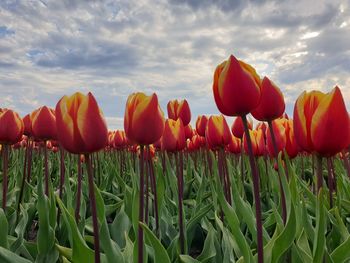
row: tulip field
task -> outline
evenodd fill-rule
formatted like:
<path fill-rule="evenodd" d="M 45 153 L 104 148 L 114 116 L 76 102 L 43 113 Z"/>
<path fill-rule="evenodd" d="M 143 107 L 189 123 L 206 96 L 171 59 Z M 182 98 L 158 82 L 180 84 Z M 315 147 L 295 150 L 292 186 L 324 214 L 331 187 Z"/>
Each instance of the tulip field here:
<path fill-rule="evenodd" d="M 218 65 L 213 75 L 213 99 L 221 115 L 191 116 L 190 104 L 185 100 L 170 100 L 164 113 L 159 104 L 157 94 L 146 95 L 140 92 L 131 94 L 125 103 L 124 130 L 109 130 L 101 110 L 93 94 L 74 93 L 58 99 L 55 109 L 43 105 L 22 117 L 17 114 L 15 109 L 0 109 L 1 176 L 0 241 L 0 262 L 12 263 L 53 262 L 97 263 L 102 262 L 168 263 L 267 262 L 350 262 L 350 118 L 341 90 L 337 85 L 327 93 L 319 91 L 302 92 L 295 100 L 293 114 L 285 114 L 284 90 L 267 77 L 260 78 L 253 67 L 231 55 L 227 60 Z M 225 116 L 235 117 L 233 123 L 228 123 Z"/>

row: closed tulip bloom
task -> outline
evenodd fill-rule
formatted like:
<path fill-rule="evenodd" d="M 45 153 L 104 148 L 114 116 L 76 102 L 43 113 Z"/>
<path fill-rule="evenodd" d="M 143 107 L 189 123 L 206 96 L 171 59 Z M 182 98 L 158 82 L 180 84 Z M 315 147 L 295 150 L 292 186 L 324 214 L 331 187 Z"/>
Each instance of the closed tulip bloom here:
<path fill-rule="evenodd" d="M 67 96 L 62 97 L 56 106 L 56 121 L 58 138 L 62 146 L 68 151 L 72 153 L 81 154 L 91 153 L 99 150 L 105 147 L 108 142 L 108 130 L 102 113 L 93 95 L 90 92 L 86 95 L 78 92 L 69 97 Z"/>
<path fill-rule="evenodd" d="M 182 121 L 184 126 L 186 126 L 190 123 L 191 119 L 191 113 L 189 105 L 186 99 L 182 100 L 183 101 L 173 100 L 168 102 L 167 107 L 168 115 L 169 119 L 177 120 L 179 117 Z"/>
<path fill-rule="evenodd" d="M 27 136 L 32 136 L 32 126 L 31 121 L 30 114 L 28 114 L 21 120 L 23 120 L 24 126 L 24 134 Z"/>
<path fill-rule="evenodd" d="M 162 138 L 161 146 L 163 150 L 169 151 L 171 152 L 183 150 L 186 146 L 185 130 L 181 119 L 177 119 L 176 121 L 171 119 L 167 119 L 165 122 L 165 126 Z"/>
<path fill-rule="evenodd" d="M 238 60 L 232 55 L 231 55 L 228 60 L 217 66 L 214 74 L 213 91 L 216 104 L 221 113 L 230 116 L 241 116 L 249 113 L 258 106 L 260 99 L 260 90 L 261 80 L 253 67 L 243 62 Z"/>
<path fill-rule="evenodd" d="M 23 133 L 24 129 L 24 125 L 22 120 L 17 113 L 9 109 L 2 109 L 0 112 L 0 143 L 3 144 L 14 144 L 20 141 L 22 138 Z"/>
<path fill-rule="evenodd" d="M 231 139 L 230 143 L 227 146 L 227 150 L 232 153 L 235 154 L 239 154 L 241 151 L 241 139 L 238 138 L 233 135 L 232 134 Z"/>
<path fill-rule="evenodd" d="M 205 131 L 208 120 L 208 117 L 204 115 L 201 115 L 197 117 L 196 124 L 196 130 L 198 134 L 199 135 L 204 137 L 205 135 Z"/>
<path fill-rule="evenodd" d="M 284 124 L 286 136 L 286 146 L 285 148 L 288 155 L 290 159 L 294 158 L 298 155 L 299 151 L 299 148 L 296 142 L 294 134 L 293 124 L 293 120 L 289 119 L 284 119 Z"/>
<path fill-rule="evenodd" d="M 260 128 L 259 130 L 249 130 L 250 137 L 252 142 L 252 148 L 254 156 L 262 156 L 266 153 L 266 149 L 264 137 L 263 132 Z M 244 134 L 243 139 L 243 143 L 244 149 L 247 154 L 248 151 L 248 146 L 246 136 L 246 134 Z"/>
<path fill-rule="evenodd" d="M 45 140 L 56 139 L 57 137 L 56 121 L 55 112 L 54 110 L 47 107 L 48 106 L 43 106 L 38 109 L 33 116 L 33 117 L 31 121 L 32 125 L 32 132 L 35 139 L 40 140 Z"/>
<path fill-rule="evenodd" d="M 193 130 L 191 125 L 189 124 L 185 126 L 184 125 L 185 137 L 187 139 L 191 139 L 194 135 L 194 130 Z"/>
<path fill-rule="evenodd" d="M 339 88 L 335 87 L 330 93 L 327 93 L 321 101 L 314 114 L 311 123 L 311 138 L 313 145 L 315 151 L 324 156 L 332 156 L 339 152 L 349 145 L 346 139 L 350 132 L 348 123 L 349 119 L 343 97 Z"/>
<path fill-rule="evenodd" d="M 126 105 L 124 121 L 124 128 L 127 138 L 133 142 L 139 144 L 146 145 L 151 144 L 155 142 L 162 136 L 164 128 L 164 116 L 162 111 L 158 103 L 158 99 L 155 93 L 150 96 L 147 96 L 143 93 L 134 93 L 129 96 Z"/>
<path fill-rule="evenodd" d="M 283 95 L 279 88 L 270 80 L 265 76 L 262 81 L 261 88 L 261 96 L 260 101 L 258 107 L 253 110 L 252 114 L 254 118 L 260 121 L 271 121 L 278 118 L 282 116 L 285 110 L 285 104 Z"/>
<path fill-rule="evenodd" d="M 276 142 L 277 150 L 278 153 L 282 151 L 283 151 L 286 146 L 286 140 L 287 142 L 286 135 L 286 130 L 284 126 L 284 120 L 280 119 L 279 119 L 272 121 L 272 126 L 274 133 Z M 271 133 L 270 129 L 266 129 L 266 144 L 268 152 L 271 156 L 277 157 L 275 154 L 274 146 L 273 145 Z"/>
<path fill-rule="evenodd" d="M 121 130 L 117 130 L 117 132 L 116 130 L 113 136 L 113 141 L 112 143 L 113 147 L 120 148 L 124 147 L 126 143 L 126 139 L 125 132 Z"/>
<path fill-rule="evenodd" d="M 232 134 L 236 137 L 242 139 L 244 133 L 244 129 L 243 122 L 241 117 L 236 117 L 234 121 L 231 128 Z M 248 128 L 251 129 L 252 129 L 253 124 L 251 119 L 248 119 Z"/>
<path fill-rule="evenodd" d="M 215 149 L 213 148 L 223 147 L 229 143 L 231 139 L 231 135 L 230 130 L 226 121 L 226 120 L 223 115 L 218 115 L 220 116 L 210 116 L 207 125 L 206 130 L 206 134 L 205 132 L 207 142 L 209 147 Z"/>
<path fill-rule="evenodd" d="M 330 156 L 336 154 L 346 147 L 348 142 L 343 138 L 348 138 L 349 130 L 349 126 L 343 124 L 348 122 L 348 114 L 346 108 L 340 89 L 336 87 L 329 93 L 325 94 L 319 91 L 303 92 L 296 101 L 294 109 L 294 120 L 293 122 L 295 138 L 300 148 L 308 152 L 316 152 L 324 156 Z"/>

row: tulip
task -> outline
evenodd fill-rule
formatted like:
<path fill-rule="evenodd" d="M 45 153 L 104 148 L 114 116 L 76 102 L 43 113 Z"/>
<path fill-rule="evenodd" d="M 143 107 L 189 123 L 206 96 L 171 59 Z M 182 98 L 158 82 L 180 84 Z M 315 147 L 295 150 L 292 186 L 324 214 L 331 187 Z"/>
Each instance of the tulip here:
<path fill-rule="evenodd" d="M 134 142 L 142 145 L 146 145 L 151 144 L 157 141 L 162 135 L 164 128 L 164 116 L 162 111 L 158 103 L 158 99 L 155 93 L 151 96 L 147 96 L 142 93 L 134 93 L 129 96 L 126 105 L 124 121 L 124 128 L 126 135 L 128 139 Z"/>
<path fill-rule="evenodd" d="M 63 96 L 56 106 L 56 122 L 58 134 L 58 138 L 62 146 L 69 152 L 77 154 L 84 154 L 98 151 L 104 148 L 108 142 L 108 130 L 102 113 L 94 97 L 91 93 L 84 95 L 78 92 L 69 97 L 67 96 Z"/>
<path fill-rule="evenodd" d="M 185 137 L 186 139 L 190 139 L 194 136 L 195 132 L 192 128 L 193 127 L 189 124 L 185 126 L 184 127 Z"/>
<path fill-rule="evenodd" d="M 204 115 L 201 115 L 197 117 L 196 124 L 196 130 L 198 134 L 199 135 L 204 137 L 205 135 L 205 131 L 208 120 L 208 117 Z"/>
<path fill-rule="evenodd" d="M 255 119 L 262 121 L 271 121 L 282 116 L 284 112 L 285 108 L 285 104 L 283 95 L 278 87 L 270 80 L 265 76 L 262 81 L 261 88 L 261 96 L 260 101 L 258 107 L 253 110 L 252 114 Z"/>
<path fill-rule="evenodd" d="M 172 152 L 176 151 L 180 151 L 184 149 L 186 145 L 185 132 L 185 130 L 181 119 L 179 119 L 175 121 L 171 119 L 167 119 L 165 122 L 165 126 L 162 138 L 162 140 L 161 144 L 162 150 L 164 150 Z"/>
<path fill-rule="evenodd" d="M 189 106 L 189 105 L 186 99 L 182 100 L 183 101 L 173 100 L 168 102 L 167 107 L 168 115 L 169 119 L 177 120 L 179 117 L 182 121 L 184 126 L 188 125 L 190 123 L 191 119 L 191 112 Z"/>
<path fill-rule="evenodd" d="M 241 153 L 241 139 L 236 137 L 233 135 L 232 134 L 231 139 L 230 143 L 227 146 L 227 150 L 232 153 L 234 154 L 238 154 Z"/>
<path fill-rule="evenodd" d="M 295 140 L 293 125 L 293 120 L 289 119 L 284 119 L 284 123 L 286 138 L 286 146 L 285 148 L 289 158 L 291 159 L 296 157 L 297 156 L 299 152 L 299 148 Z"/>
<path fill-rule="evenodd" d="M 278 157 L 277 154 L 281 151 L 283 151 L 286 145 L 287 138 L 286 137 L 286 130 L 284 126 L 284 121 L 280 119 L 272 121 L 273 133 L 275 137 L 276 147 L 276 150 L 273 144 L 273 140 L 271 132 L 269 128 L 266 132 L 266 142 L 268 153 L 276 158 Z"/>
<path fill-rule="evenodd" d="M 246 115 L 258 106 L 260 99 L 260 89 L 261 81 L 254 68 L 248 64 L 238 60 L 232 55 L 231 55 L 228 60 L 217 66 L 214 74 L 213 91 L 216 104 L 221 113 L 230 116 L 239 116 Z"/>
<path fill-rule="evenodd" d="M 23 118 L 24 128 L 24 134 L 29 137 L 32 136 L 32 126 L 31 121 L 30 114 L 28 114 Z"/>
<path fill-rule="evenodd" d="M 121 130 L 116 130 L 114 134 L 112 139 L 113 141 L 112 143 L 113 147 L 119 148 L 123 148 L 125 146 L 126 142 L 126 137 L 125 132 Z"/>
<path fill-rule="evenodd" d="M 86 95 L 76 93 L 69 97 L 67 96 L 62 97 L 56 106 L 56 122 L 58 134 L 58 138 L 61 144 L 67 151 L 78 154 L 85 154 L 88 176 L 88 182 L 90 202 L 91 207 L 94 237 L 95 261 L 96 263 L 100 263 L 99 235 L 99 231 L 97 217 L 96 202 L 94 190 L 94 184 L 92 166 L 90 157 L 90 153 L 97 151 L 105 147 L 108 142 L 108 132 L 106 123 L 95 99 L 93 95 L 90 92 Z"/>
<path fill-rule="evenodd" d="M 232 134 L 236 137 L 242 139 L 244 134 L 244 129 L 243 122 L 241 117 L 236 117 L 231 127 Z M 249 119 L 248 122 L 248 127 L 251 131 L 253 124 L 251 119 Z"/>
<path fill-rule="evenodd" d="M 56 119 L 54 110 L 47 107 L 48 106 L 44 106 L 36 110 L 32 116 L 31 123 L 32 132 L 34 137 L 38 140 L 42 140 L 44 141 L 57 138 Z"/>
<path fill-rule="evenodd" d="M 231 135 L 230 130 L 226 121 L 226 120 L 223 115 L 218 115 L 220 116 L 210 116 L 207 125 L 206 130 L 206 134 L 205 132 L 207 142 L 210 148 L 216 148 L 223 147 L 229 143 L 231 139 Z"/>
<path fill-rule="evenodd" d="M 257 130 L 249 130 L 250 137 L 252 142 L 252 146 L 253 154 L 258 157 L 258 156 L 262 156 L 265 154 L 266 150 L 263 132 L 262 131 L 261 129 Z M 246 152 L 248 153 L 249 149 L 248 150 L 248 146 L 246 134 L 244 134 L 243 139 L 243 143 L 245 151 Z"/>
<path fill-rule="evenodd" d="M 17 113 L 9 109 L 5 109 L 1 111 L 0 112 L 0 143 L 3 144 L 14 144 L 18 142 L 22 139 L 22 137 L 24 130 L 24 125 L 22 120 Z"/>
<path fill-rule="evenodd" d="M 348 138 L 350 130 L 349 125 L 344 125 L 344 123 L 348 123 L 349 119 L 345 104 L 339 87 L 335 87 L 330 93 L 325 94 L 319 91 L 303 92 L 296 101 L 294 109 L 294 131 L 297 143 L 304 150 L 310 152 L 316 152 L 323 156 L 331 156 L 339 152 L 348 146 L 348 142 L 343 138 Z"/>

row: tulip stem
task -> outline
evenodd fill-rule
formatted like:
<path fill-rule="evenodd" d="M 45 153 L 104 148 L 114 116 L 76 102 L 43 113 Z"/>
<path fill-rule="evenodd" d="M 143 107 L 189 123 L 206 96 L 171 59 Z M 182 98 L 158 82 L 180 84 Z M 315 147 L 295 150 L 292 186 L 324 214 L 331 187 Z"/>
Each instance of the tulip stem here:
<path fill-rule="evenodd" d="M 328 178 L 329 197 L 330 207 L 331 209 L 333 206 L 333 196 L 334 186 L 333 173 L 332 169 L 331 160 L 329 156 L 327 159 Z"/>
<path fill-rule="evenodd" d="M 65 172 L 64 155 L 64 150 L 60 145 L 60 174 L 59 191 L 59 198 L 62 199 L 63 192 L 63 188 L 65 177 Z M 57 216 L 57 223 L 59 226 L 60 222 L 60 209 L 58 209 Z"/>
<path fill-rule="evenodd" d="M 259 189 L 260 181 L 258 172 L 254 158 L 251 139 L 250 136 L 246 115 L 242 115 L 241 118 L 242 117 L 244 129 L 246 135 L 248 150 L 249 159 L 251 168 L 252 174 L 254 193 L 255 205 L 256 215 L 257 237 L 257 247 L 258 259 L 258 263 L 263 263 L 264 258 L 263 255 L 263 245 L 262 224 L 262 220 L 260 198 L 260 191 Z"/>
<path fill-rule="evenodd" d="M 317 172 L 317 193 L 319 192 L 323 185 L 323 179 L 322 162 L 322 156 L 318 155 L 316 156 L 316 160 L 317 164 L 316 162 L 317 168 L 316 166 Z"/>
<path fill-rule="evenodd" d="M 45 178 L 45 195 L 48 196 L 49 194 L 49 176 L 48 161 L 48 157 L 46 141 L 44 141 L 44 148 L 43 146 L 44 154 L 44 162 Z"/>
<path fill-rule="evenodd" d="M 140 144 L 140 163 L 139 161 L 140 169 L 140 174 L 139 189 L 140 187 L 139 193 L 139 224 L 140 222 L 144 223 L 144 146 Z M 138 226 L 138 263 L 143 263 L 143 229 L 140 224 Z"/>
<path fill-rule="evenodd" d="M 185 253 L 185 239 L 184 232 L 183 211 L 183 157 L 182 152 L 180 152 L 175 154 L 177 173 L 178 191 L 178 195 L 179 223 L 179 233 L 180 249 L 180 253 L 183 254 Z"/>
<path fill-rule="evenodd" d="M 94 183 L 92 167 L 91 159 L 89 154 L 85 154 L 86 164 L 87 164 L 88 180 L 89 193 L 90 203 L 92 215 L 93 228 L 94 236 L 94 243 L 95 259 L 95 263 L 100 263 L 100 252 L 99 235 L 99 231 L 97 215 L 96 202 L 94 188 Z"/>
<path fill-rule="evenodd" d="M 7 174 L 8 170 L 8 154 L 9 156 L 8 150 L 8 146 L 7 144 L 3 144 L 3 151 L 2 149 L 3 157 L 3 194 L 2 207 L 5 212 L 7 200 L 7 190 L 8 178 Z"/>
<path fill-rule="evenodd" d="M 77 169 L 78 169 L 77 173 L 78 177 L 77 184 L 77 192 L 75 214 L 76 223 L 77 222 L 80 220 L 80 215 L 81 197 L 82 180 L 82 176 L 81 159 L 79 154 L 77 160 L 78 161 L 78 165 Z"/>
<path fill-rule="evenodd" d="M 157 236 L 159 233 L 159 219 L 158 204 L 158 200 L 156 184 L 156 180 L 154 170 L 153 160 L 151 158 L 150 163 L 150 172 L 151 177 L 150 178 L 152 191 L 153 191 L 154 199 L 154 208 L 155 218 L 156 230 Z M 149 146 L 148 148 L 148 153 L 150 151 Z"/>
<path fill-rule="evenodd" d="M 26 176 L 28 161 L 29 149 L 28 144 L 27 147 L 25 149 L 24 164 L 23 171 L 23 175 L 21 183 L 20 191 L 17 206 L 16 221 L 16 225 L 18 224 L 20 208 L 20 204 L 21 206 L 24 191 Z"/>
<path fill-rule="evenodd" d="M 343 159 L 344 165 L 347 171 L 348 176 L 350 179 L 350 167 L 349 160 L 347 156 L 347 152 L 345 149 L 342 153 L 343 155 Z"/>
<path fill-rule="evenodd" d="M 280 169 L 277 169 L 278 172 L 279 184 L 280 191 L 281 197 L 282 215 L 283 223 L 286 224 L 287 214 L 286 204 L 285 195 L 282 183 L 282 177 Z M 272 121 L 268 121 L 268 124 L 271 135 L 274 151 L 274 155 L 277 162 L 278 162 L 278 151 L 275 134 L 273 128 Z"/>
<path fill-rule="evenodd" d="M 34 141 L 30 140 L 30 138 L 28 138 L 28 143 L 29 151 L 28 158 L 27 175 L 27 182 L 30 183 L 31 175 L 32 160 L 33 154 L 33 147 Z"/>

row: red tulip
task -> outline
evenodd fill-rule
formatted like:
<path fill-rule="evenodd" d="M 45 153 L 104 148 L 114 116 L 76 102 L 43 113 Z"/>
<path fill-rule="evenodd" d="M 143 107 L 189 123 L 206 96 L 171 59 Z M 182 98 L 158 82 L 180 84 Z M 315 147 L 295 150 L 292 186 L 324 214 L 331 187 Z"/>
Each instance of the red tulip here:
<path fill-rule="evenodd" d="M 238 60 L 233 56 L 231 55 L 228 60 L 217 66 L 214 74 L 213 91 L 216 104 L 221 113 L 230 116 L 239 116 L 246 115 L 258 106 L 260 99 L 260 89 L 261 81 L 254 68 L 243 62 Z"/>
<path fill-rule="evenodd" d="M 182 100 L 183 101 L 173 100 L 168 102 L 167 107 L 168 115 L 169 119 L 177 120 L 179 117 L 182 121 L 184 126 L 186 126 L 190 123 L 191 119 L 191 112 L 189 106 L 189 105 L 186 99 Z"/>
<path fill-rule="evenodd" d="M 28 114 L 21 120 L 23 120 L 24 126 L 24 134 L 27 136 L 32 136 L 32 125 L 31 121 L 30 114 Z"/>
<path fill-rule="evenodd" d="M 56 106 L 56 121 L 58 138 L 62 146 L 68 151 L 72 153 L 78 153 L 82 154 L 94 152 L 104 148 L 108 142 L 108 130 L 102 113 L 94 97 L 90 92 L 86 96 L 78 92 L 69 97 L 67 96 L 62 97 Z"/>
<path fill-rule="evenodd" d="M 227 146 L 227 150 L 232 153 L 235 154 L 239 154 L 241 151 L 241 139 L 238 138 L 233 135 L 232 134 L 231 139 L 230 143 Z"/>
<path fill-rule="evenodd" d="M 288 155 L 290 159 L 294 158 L 298 155 L 299 151 L 299 148 L 295 140 L 293 125 L 293 120 L 284 119 L 284 125 L 286 133 L 286 146 L 285 148 Z"/>
<path fill-rule="evenodd" d="M 241 117 L 236 117 L 234 121 L 231 128 L 232 134 L 236 137 L 242 139 L 244 133 L 244 129 L 243 122 Z M 253 124 L 251 119 L 248 119 L 248 128 L 251 129 L 252 129 Z"/>
<path fill-rule="evenodd" d="M 231 135 L 230 130 L 226 121 L 226 120 L 223 115 L 218 115 L 220 116 L 210 116 L 207 124 L 206 131 L 206 139 L 208 144 L 210 148 L 214 148 L 223 147 L 229 143 L 231 139 Z"/>
<path fill-rule="evenodd" d="M 33 136 L 38 140 L 45 140 L 56 139 L 57 137 L 56 121 L 55 112 L 54 110 L 47 107 L 48 106 L 43 106 L 34 112 L 33 116 L 32 114 L 31 124 Z"/>
<path fill-rule="evenodd" d="M 129 96 L 126 105 L 124 121 L 124 128 L 127 138 L 132 141 L 136 143 L 144 145 L 151 144 L 157 141 L 162 136 L 164 128 L 164 116 L 162 111 L 158 103 L 158 99 L 155 93 L 151 96 L 147 96 L 142 93 L 134 93 Z"/>
<path fill-rule="evenodd" d="M 193 130 L 191 125 L 189 124 L 185 126 L 184 125 L 185 137 L 186 139 L 190 139 L 192 138 L 194 134 L 194 130 Z"/>
<path fill-rule="evenodd" d="M 330 156 L 336 154 L 346 147 L 348 143 L 346 139 L 349 135 L 349 125 L 344 125 L 344 123 L 348 123 L 349 119 L 345 104 L 339 87 L 335 87 L 330 93 L 325 94 L 319 91 L 303 92 L 296 101 L 294 109 L 294 131 L 296 140 L 299 146 L 304 150 L 310 152 L 316 152 L 324 156 Z"/>
<path fill-rule="evenodd" d="M 121 130 L 116 130 L 118 131 L 115 131 L 112 139 L 113 141 L 112 143 L 113 147 L 118 148 L 123 148 L 125 146 L 126 142 L 126 137 L 125 132 Z"/>
<path fill-rule="evenodd" d="M 167 119 L 165 122 L 165 126 L 162 138 L 161 146 L 163 150 L 174 152 L 172 151 L 178 151 L 182 150 L 186 147 L 185 130 L 181 119 L 179 119 L 175 121 L 171 119 Z"/>
<path fill-rule="evenodd" d="M 205 131 L 208 120 L 208 117 L 204 115 L 201 115 L 197 117 L 196 124 L 196 130 L 198 134 L 199 135 L 204 137 L 205 135 Z"/>
<path fill-rule="evenodd" d="M 0 143 L 3 144 L 14 144 L 20 141 L 22 138 L 23 133 L 24 129 L 24 125 L 22 120 L 17 113 L 9 109 L 3 109 L 1 110 L 0 111 Z"/>
<path fill-rule="evenodd" d="M 271 121 L 282 116 L 284 112 L 285 108 L 285 104 L 283 95 L 279 88 L 270 80 L 266 77 L 264 77 L 261 86 L 261 96 L 260 101 L 258 107 L 253 110 L 252 114 L 255 119 L 262 121 Z"/>
<path fill-rule="evenodd" d="M 266 153 L 266 149 L 265 144 L 263 132 L 260 128 L 259 130 L 249 130 L 250 136 L 252 142 L 252 146 L 253 154 L 256 156 L 262 156 Z M 246 152 L 248 152 L 248 146 L 246 136 L 246 134 L 244 134 L 243 139 L 243 143 L 245 151 Z"/>

